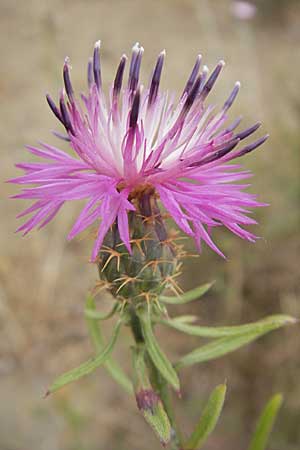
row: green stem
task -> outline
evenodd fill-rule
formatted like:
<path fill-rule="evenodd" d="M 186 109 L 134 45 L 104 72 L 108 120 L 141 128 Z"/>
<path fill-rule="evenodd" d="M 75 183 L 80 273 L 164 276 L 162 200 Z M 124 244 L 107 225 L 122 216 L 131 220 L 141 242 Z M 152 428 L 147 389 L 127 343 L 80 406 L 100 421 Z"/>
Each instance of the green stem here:
<path fill-rule="evenodd" d="M 133 307 L 132 307 L 129 312 L 130 314 L 130 324 L 134 339 L 137 344 L 140 343 L 144 343 L 144 339 L 141 326 L 140 321 Z"/>
<path fill-rule="evenodd" d="M 151 382 L 153 386 L 157 391 L 160 397 L 171 424 L 174 434 L 172 437 L 171 446 L 171 450 L 183 450 L 182 444 L 182 440 L 180 431 L 175 419 L 174 409 L 172 404 L 171 393 L 168 385 L 157 369 L 152 362 L 150 357 L 148 356 L 146 360 L 146 363 L 150 371 Z M 144 343 L 144 339 L 141 326 L 140 321 L 133 308 L 130 312 L 130 318 L 131 316 L 130 324 L 133 335 L 136 343 Z"/>

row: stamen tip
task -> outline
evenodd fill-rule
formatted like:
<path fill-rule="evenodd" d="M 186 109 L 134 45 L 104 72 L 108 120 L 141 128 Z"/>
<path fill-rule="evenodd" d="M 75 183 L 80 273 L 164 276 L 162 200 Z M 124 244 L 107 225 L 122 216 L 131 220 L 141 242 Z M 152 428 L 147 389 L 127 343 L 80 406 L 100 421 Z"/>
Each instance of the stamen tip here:
<path fill-rule="evenodd" d="M 132 52 L 138 52 L 140 47 L 140 46 L 139 42 L 136 42 L 133 46 L 132 48 Z"/>
<path fill-rule="evenodd" d="M 101 40 L 99 40 L 95 42 L 94 48 L 96 49 L 100 49 L 101 45 Z"/>

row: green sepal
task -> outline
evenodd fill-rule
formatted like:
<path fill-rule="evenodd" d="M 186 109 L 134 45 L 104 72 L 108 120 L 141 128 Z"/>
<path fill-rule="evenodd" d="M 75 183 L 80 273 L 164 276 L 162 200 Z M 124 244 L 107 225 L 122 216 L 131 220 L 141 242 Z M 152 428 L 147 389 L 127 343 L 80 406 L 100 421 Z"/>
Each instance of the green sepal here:
<path fill-rule="evenodd" d="M 77 380 L 91 373 L 100 366 L 106 362 L 113 349 L 117 339 L 123 320 L 119 319 L 114 328 L 110 341 L 106 347 L 95 357 L 91 358 L 79 366 L 63 374 L 56 379 L 47 391 L 46 395 L 54 392 L 58 390 L 64 386 Z"/>
<path fill-rule="evenodd" d="M 145 342 L 147 351 L 153 363 L 158 370 L 161 374 L 172 387 L 178 392 L 180 391 L 180 384 L 178 376 L 176 372 L 171 363 L 162 350 L 159 345 L 153 333 L 151 320 L 150 315 L 147 311 L 142 310 L 137 312 L 140 319 L 143 335 Z"/>
<path fill-rule="evenodd" d="M 198 423 L 194 431 L 184 446 L 185 449 L 188 450 L 200 449 L 214 429 L 217 423 L 222 410 L 225 398 L 226 392 L 226 386 L 227 385 L 223 384 L 216 387 L 211 394 Z"/>
<path fill-rule="evenodd" d="M 149 381 L 147 368 L 145 362 L 145 346 L 141 344 L 133 348 L 132 347 L 134 380 L 134 386 L 136 397 L 138 407 L 146 421 L 150 426 L 158 437 L 161 443 L 165 446 L 171 440 L 171 427 L 170 422 L 161 400 L 158 395 L 154 390 Z"/>
<path fill-rule="evenodd" d="M 239 348 L 253 341 L 267 333 L 289 323 L 295 323 L 295 319 L 289 316 L 280 315 L 276 316 L 273 316 L 272 320 L 268 321 L 261 327 L 258 330 L 242 334 L 224 337 L 213 341 L 196 349 L 179 360 L 175 365 L 176 369 L 207 361 L 218 358 Z"/>
<path fill-rule="evenodd" d="M 190 335 L 202 337 L 213 338 L 223 337 L 230 336 L 243 335 L 247 333 L 258 333 L 263 332 L 266 326 L 268 327 L 278 323 L 284 321 L 288 322 L 293 320 L 291 317 L 283 315 L 272 315 L 256 322 L 235 326 L 213 327 L 192 325 L 188 324 L 186 320 L 183 320 L 179 318 L 169 319 L 165 319 L 159 320 L 159 323 L 169 326 L 177 330 L 185 333 Z"/>
<path fill-rule="evenodd" d="M 109 373 L 115 381 L 125 389 L 129 394 L 133 394 L 133 387 L 131 382 L 121 367 L 109 356 L 105 362 L 104 361 L 104 366 Z M 98 321 L 98 318 L 93 318 L 91 314 L 86 315 L 86 320 L 90 336 L 92 341 L 95 348 L 96 353 L 99 354 L 103 351 L 104 347 L 104 342 Z M 89 296 L 86 301 L 86 307 L 85 311 L 90 313 L 95 312 L 95 302 L 93 297 Z"/>
<path fill-rule="evenodd" d="M 162 295 L 158 298 L 163 302 L 169 304 L 181 305 L 198 299 L 201 297 L 213 286 L 214 282 L 210 282 L 212 283 L 207 283 L 178 296 L 164 296 Z"/>
<path fill-rule="evenodd" d="M 268 442 L 268 440 L 278 413 L 280 408 L 282 404 L 283 398 L 281 394 L 275 394 L 269 401 L 263 410 L 260 416 L 253 436 L 248 450 L 265 450 Z"/>

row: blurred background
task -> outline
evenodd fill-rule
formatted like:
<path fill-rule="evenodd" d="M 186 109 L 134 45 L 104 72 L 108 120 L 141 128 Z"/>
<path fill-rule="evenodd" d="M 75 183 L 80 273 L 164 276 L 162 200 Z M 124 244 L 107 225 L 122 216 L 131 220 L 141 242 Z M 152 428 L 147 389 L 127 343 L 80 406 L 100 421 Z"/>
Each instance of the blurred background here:
<path fill-rule="evenodd" d="M 1 57 L 0 74 L 0 126 L 2 145 L 1 172 L 3 180 L 17 175 L 14 163 L 31 159 L 23 149 L 25 144 L 35 144 L 40 140 L 59 145 L 49 131 L 59 128 L 44 99 L 44 93 L 49 92 L 55 97 L 62 84 L 61 73 L 64 56 L 69 55 L 73 66 L 72 78 L 77 90 L 85 90 L 86 63 L 96 40 L 102 39 L 103 76 L 106 87 L 110 82 L 122 52 L 129 54 L 133 44 L 138 40 L 145 48 L 142 76 L 146 82 L 160 49 L 166 48 L 167 56 L 162 85 L 173 91 L 180 91 L 199 51 L 210 69 L 221 57 L 228 63 L 209 101 L 214 103 L 224 100 L 236 80 L 242 80 L 242 88 L 231 117 L 243 115 L 245 126 L 263 120 L 263 133 L 269 132 L 271 137 L 263 147 L 243 160 L 244 164 L 255 172 L 252 191 L 260 194 L 260 198 L 271 206 L 255 213 L 261 223 L 255 232 L 264 238 L 254 245 L 241 241 L 220 230 L 214 234 L 229 258 L 226 262 L 206 248 L 201 256 L 186 261 L 180 282 L 184 290 L 215 279 L 215 286 L 205 298 L 181 310 L 175 308 L 171 313 L 198 313 L 203 324 L 237 324 L 261 318 L 267 314 L 284 312 L 300 318 L 300 211 L 300 134 L 299 130 L 300 112 L 299 72 L 300 50 L 300 2 L 296 0 L 257 0 L 249 5 L 227 0 L 71 0 L 0 0 Z M 13 233 L 17 225 L 15 216 L 24 206 L 23 202 L 8 200 L 9 195 L 16 192 L 16 187 L 2 183 L 1 247 L 0 268 L 0 450 L 151 450 L 160 446 L 137 411 L 134 400 L 127 397 L 102 369 L 47 399 L 42 399 L 46 389 L 55 376 L 85 360 L 91 351 L 83 316 L 86 293 L 97 281 L 96 267 L 87 263 L 92 243 L 87 238 L 67 243 L 66 236 L 81 205 L 68 205 L 47 228 L 24 238 Z M 215 432 L 206 445 L 207 450 L 245 449 L 260 409 L 272 394 L 279 391 L 284 394 L 285 402 L 272 437 L 271 450 L 297 450 L 300 444 L 300 351 L 299 328 L 292 327 L 274 333 L 231 355 L 182 372 L 183 399 L 176 402 L 177 413 L 187 433 L 198 417 L 211 389 L 217 384 L 227 379 L 229 388 L 225 409 Z M 178 357 L 194 347 L 199 341 L 174 331 L 160 329 L 159 334 L 170 357 Z M 125 335 L 114 354 L 129 371 L 130 334 Z M 109 308 L 109 298 L 98 297 L 98 308 Z M 192 244 L 187 242 L 188 249 L 193 252 Z M 111 324 L 104 330 L 109 333 Z"/>

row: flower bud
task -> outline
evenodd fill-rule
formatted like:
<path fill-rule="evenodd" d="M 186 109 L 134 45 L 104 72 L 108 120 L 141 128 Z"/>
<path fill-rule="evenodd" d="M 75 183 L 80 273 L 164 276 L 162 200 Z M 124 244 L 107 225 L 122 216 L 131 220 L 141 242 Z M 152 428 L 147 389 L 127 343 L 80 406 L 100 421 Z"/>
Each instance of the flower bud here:
<path fill-rule="evenodd" d="M 175 245 L 168 236 L 163 219 L 153 192 L 144 191 L 140 196 L 136 196 L 132 201 L 135 206 L 136 210 L 129 213 L 129 224 L 131 251 L 131 255 L 119 236 L 118 225 L 115 221 L 105 238 L 97 262 L 100 278 L 108 283 L 109 289 L 113 296 L 123 299 L 130 300 L 134 303 L 139 302 L 143 297 L 147 299 L 157 298 L 161 293 L 177 270 L 178 263 Z"/>
<path fill-rule="evenodd" d="M 163 446 L 165 446 L 170 441 L 172 428 L 162 402 L 158 394 L 154 390 L 149 380 L 147 368 L 145 362 L 145 350 L 143 345 L 140 345 L 132 349 L 133 353 L 134 386 L 137 404 L 138 408 L 142 414 L 146 421 L 158 436 Z"/>

